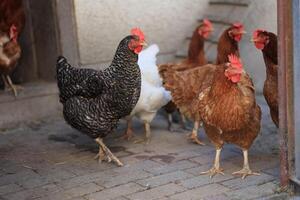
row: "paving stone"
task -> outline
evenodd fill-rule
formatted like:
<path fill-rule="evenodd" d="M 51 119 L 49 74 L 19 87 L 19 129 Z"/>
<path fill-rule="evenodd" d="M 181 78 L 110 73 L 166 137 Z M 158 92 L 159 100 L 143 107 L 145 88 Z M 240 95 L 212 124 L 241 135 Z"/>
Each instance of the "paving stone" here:
<path fill-rule="evenodd" d="M 66 195 L 72 198 L 85 195 L 91 193 L 93 193 L 99 191 L 103 189 L 104 188 L 100 186 L 95 184 L 96 183 L 89 183 L 87 184 L 81 185 L 77 187 L 72 188 L 65 191 L 64 191 Z"/>
<path fill-rule="evenodd" d="M 11 174 L 7 174 L 0 177 L 0 186 L 2 185 L 6 185 L 12 183 L 14 183 L 18 181 L 24 181 L 30 178 L 36 178 L 41 177 L 38 174 L 33 172 L 34 171 L 28 170 L 23 170 L 23 171 Z"/>
<path fill-rule="evenodd" d="M 53 167 L 55 168 L 47 169 L 38 170 L 38 174 L 39 174 L 47 179 L 52 182 L 63 181 L 61 180 L 69 179 L 76 176 L 76 175 L 72 173 L 65 170 L 59 169 L 61 168 L 57 168 Z"/>
<path fill-rule="evenodd" d="M 202 165 L 209 163 L 213 163 L 213 162 L 215 158 L 215 149 L 214 151 L 191 159 L 190 160 L 198 163 Z M 235 157 L 239 157 L 241 156 L 240 154 L 236 152 L 231 150 L 231 148 L 227 149 L 224 148 L 221 153 L 221 160 L 220 162 L 224 161 L 226 158 L 226 160 L 231 158 L 234 159 Z"/>
<path fill-rule="evenodd" d="M 292 197 L 287 193 L 279 193 L 281 194 L 276 194 L 269 196 L 261 198 L 261 199 L 266 200 L 297 200 L 297 199 L 299 200 L 300 198 L 300 197 Z"/>
<path fill-rule="evenodd" d="M 92 156 L 87 159 L 83 159 L 79 161 L 73 161 L 69 163 L 63 164 L 62 164 L 61 168 L 72 173 L 76 175 L 86 175 L 84 174 L 99 172 L 112 169 L 118 167 L 116 166 L 115 166 L 110 163 L 105 162 L 99 163 L 95 160 L 94 160 Z"/>
<path fill-rule="evenodd" d="M 129 183 L 127 184 L 121 185 L 119 186 L 104 190 L 99 192 L 93 193 L 87 196 L 88 199 L 91 200 L 97 200 L 120 199 L 124 199 L 126 198 L 120 196 L 125 196 L 130 194 L 142 191 L 147 189 L 135 183 Z"/>
<path fill-rule="evenodd" d="M 211 194 L 215 194 L 215 195 L 223 193 L 228 191 L 230 189 L 218 184 L 210 184 L 208 185 L 190 190 L 189 190 L 185 192 L 170 196 L 170 199 L 175 200 L 192 200 L 201 199 L 208 196 L 211 196 Z"/>
<path fill-rule="evenodd" d="M 242 199 L 246 199 L 244 200 L 251 199 L 256 199 L 268 196 L 269 195 L 273 195 L 274 193 L 274 188 L 275 190 L 277 186 L 275 183 L 271 182 L 260 185 L 256 185 L 248 187 L 233 191 L 230 191 L 226 194 L 229 196 L 233 199 L 237 199 L 235 200 Z"/>
<path fill-rule="evenodd" d="M 4 198 L 10 200 L 28 200 L 38 198 L 43 196 L 43 192 L 45 192 L 41 189 L 36 189 L 32 190 L 24 190 L 19 192 L 13 193 L 6 195 L 4 195 Z"/>
<path fill-rule="evenodd" d="M 263 171 L 268 174 L 278 178 L 280 177 L 280 170 L 278 166 L 276 166 L 276 167 L 264 170 Z"/>
<path fill-rule="evenodd" d="M 124 184 L 130 182 L 135 181 L 140 179 L 144 179 L 152 176 L 151 174 L 143 171 L 132 171 L 134 172 L 130 172 L 118 175 L 118 176 L 102 178 L 98 178 L 100 179 L 95 181 L 96 184 L 106 187 L 104 188 L 109 188 Z"/>
<path fill-rule="evenodd" d="M 143 170 L 147 171 L 154 168 L 158 168 L 158 167 L 162 166 L 162 165 L 158 163 L 151 160 L 146 160 L 144 161 L 132 164 L 125 164 L 125 166 L 120 168 L 120 167 L 112 169 L 114 170 L 112 171 L 119 173 L 117 174 L 122 174 L 127 173 L 134 172 L 138 170 Z"/>
<path fill-rule="evenodd" d="M 7 193 L 17 192 L 23 190 L 23 188 L 18 185 L 14 184 L 7 184 L 9 185 L 4 185 L 0 186 L 0 195 L 9 194 Z"/>
<path fill-rule="evenodd" d="M 59 186 L 64 188 L 67 189 L 75 187 L 79 185 L 80 185 L 93 182 L 94 181 L 96 181 L 100 179 L 106 179 L 108 180 L 117 175 L 117 173 L 112 171 L 102 171 L 102 172 L 86 174 L 86 175 L 79 176 L 63 181 L 57 184 L 59 185 Z"/>
<path fill-rule="evenodd" d="M 158 199 L 163 197 L 168 196 L 181 192 L 183 192 L 185 189 L 182 187 L 173 183 L 158 187 L 148 190 L 141 192 L 136 193 L 131 195 L 128 195 L 127 198 L 134 200 L 149 200 Z"/>
<path fill-rule="evenodd" d="M 29 189 L 45 185 L 51 183 L 50 180 L 45 177 L 37 177 L 35 178 L 30 178 L 25 180 L 17 181 L 18 184 L 27 189 Z"/>
<path fill-rule="evenodd" d="M 231 174 L 231 173 L 240 169 L 240 167 L 236 165 L 232 162 L 230 162 L 225 160 L 220 162 L 221 168 L 223 168 L 225 174 Z M 201 173 L 206 171 L 210 169 L 211 168 L 213 163 L 207 163 L 209 164 L 201 165 L 190 169 L 184 170 L 187 172 L 196 175 L 194 176 L 199 176 Z"/>
<path fill-rule="evenodd" d="M 233 189 L 237 189 L 245 187 L 248 187 L 254 185 L 260 185 L 275 180 L 275 177 L 263 173 L 262 172 L 260 176 L 249 176 L 245 178 L 247 179 L 243 179 L 239 177 L 231 180 L 225 181 L 224 180 L 221 184 L 229 188 Z"/>
<path fill-rule="evenodd" d="M 165 174 L 153 177 L 146 179 L 142 179 L 144 180 L 137 181 L 137 183 L 142 185 L 146 187 L 155 187 L 166 184 L 172 182 L 182 181 L 188 178 L 194 177 L 192 176 L 194 175 L 181 171 L 176 171 L 174 172 Z"/>
<path fill-rule="evenodd" d="M 222 174 L 218 174 L 211 178 L 210 179 L 209 175 L 202 175 L 198 176 L 182 181 L 181 181 L 180 185 L 184 186 L 186 188 L 190 189 L 198 187 L 209 184 L 223 182 L 221 181 L 227 180 L 235 178 L 229 174 L 221 175 Z"/>
<path fill-rule="evenodd" d="M 190 168 L 197 166 L 198 166 L 198 164 L 191 162 L 187 160 L 183 160 L 174 163 L 168 164 L 170 165 L 165 165 L 158 167 L 146 169 L 146 171 L 152 173 L 150 174 L 158 175 L 168 173 L 175 171 L 182 170 Z"/>
<path fill-rule="evenodd" d="M 217 194 L 219 195 L 214 195 L 208 196 L 203 198 L 202 200 L 226 200 L 230 199 L 227 195 L 223 194 Z"/>

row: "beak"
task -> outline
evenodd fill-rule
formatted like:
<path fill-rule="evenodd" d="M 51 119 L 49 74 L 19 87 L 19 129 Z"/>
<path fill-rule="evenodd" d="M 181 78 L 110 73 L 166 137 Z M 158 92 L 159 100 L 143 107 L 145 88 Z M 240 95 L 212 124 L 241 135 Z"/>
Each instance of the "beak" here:
<path fill-rule="evenodd" d="M 245 31 L 241 31 L 238 33 L 242 34 L 246 34 L 248 32 Z"/>
<path fill-rule="evenodd" d="M 145 42 L 139 43 L 143 46 L 147 46 L 149 45 Z"/>
<path fill-rule="evenodd" d="M 249 41 L 253 42 L 257 42 L 259 40 L 257 39 L 250 38 L 252 39 Z"/>

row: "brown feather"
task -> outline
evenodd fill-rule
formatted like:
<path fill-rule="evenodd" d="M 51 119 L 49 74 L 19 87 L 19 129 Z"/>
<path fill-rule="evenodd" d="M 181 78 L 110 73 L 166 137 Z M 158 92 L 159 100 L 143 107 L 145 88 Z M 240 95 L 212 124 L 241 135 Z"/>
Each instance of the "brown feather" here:
<path fill-rule="evenodd" d="M 268 32 L 264 32 L 261 34 L 267 34 L 265 35 L 269 36 L 269 41 L 266 45 L 262 51 L 264 60 L 266 67 L 266 79 L 264 83 L 263 93 L 268 105 L 270 109 L 270 114 L 272 119 L 274 123 L 277 127 L 279 126 L 278 111 L 278 65 L 277 60 L 278 62 L 277 53 L 277 37 L 274 33 Z"/>
<path fill-rule="evenodd" d="M 220 37 L 218 43 L 217 49 L 217 53 L 216 64 L 222 64 L 228 62 L 229 62 L 228 57 L 228 55 L 233 54 L 234 54 L 239 57 L 239 53 L 238 42 L 237 42 L 231 37 L 230 37 L 228 33 L 233 27 L 230 27 L 224 31 Z"/>

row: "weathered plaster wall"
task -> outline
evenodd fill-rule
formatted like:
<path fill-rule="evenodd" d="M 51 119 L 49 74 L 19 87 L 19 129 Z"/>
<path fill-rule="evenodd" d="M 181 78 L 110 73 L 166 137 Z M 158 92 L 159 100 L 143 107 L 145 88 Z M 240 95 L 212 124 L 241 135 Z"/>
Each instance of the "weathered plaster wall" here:
<path fill-rule="evenodd" d="M 203 11 L 208 7 L 208 0 L 155 0 L 128 0 L 124 1 L 118 0 L 74 0 L 79 44 L 80 63 L 85 64 L 104 63 L 112 59 L 116 48 L 120 40 L 129 33 L 130 29 L 137 26 L 141 28 L 145 33 L 148 44 L 156 43 L 160 46 L 161 54 L 167 54 L 174 55 L 176 50 L 180 47 L 185 37 L 193 30 L 197 23 L 197 19 L 201 18 Z"/>

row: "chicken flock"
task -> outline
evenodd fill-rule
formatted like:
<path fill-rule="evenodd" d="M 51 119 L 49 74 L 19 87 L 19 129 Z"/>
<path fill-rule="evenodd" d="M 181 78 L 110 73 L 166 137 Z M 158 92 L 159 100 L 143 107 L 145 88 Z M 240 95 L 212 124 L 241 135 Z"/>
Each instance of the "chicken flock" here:
<path fill-rule="evenodd" d="M 244 158 L 243 169 L 233 173 L 243 177 L 260 174 L 251 170 L 248 158 L 248 151 L 260 131 L 261 115 L 261 110 L 255 99 L 255 88 L 251 78 L 245 70 L 239 51 L 239 44 L 245 32 L 243 23 L 234 23 L 223 32 L 219 39 L 217 49 L 217 56 L 215 64 L 208 63 L 205 57 L 204 44 L 213 30 L 212 24 L 208 19 L 204 19 L 200 25 L 194 30 L 188 52 L 188 58 L 177 63 L 168 63 L 157 66 L 156 57 L 159 51 L 158 45 L 154 44 L 144 50 L 145 38 L 144 33 L 138 28 L 131 29 L 131 34 L 121 41 L 110 66 L 102 71 L 90 69 L 72 68 L 64 57 L 59 57 L 57 61 L 57 80 L 60 93 L 60 100 L 63 105 L 63 113 L 66 121 L 73 127 L 95 139 L 99 146 L 99 152 L 96 157 L 101 161 L 105 160 L 109 162 L 114 161 L 118 166 L 124 165 L 106 146 L 103 141 L 104 137 L 113 131 L 120 119 L 127 119 L 127 128 L 123 137 L 129 140 L 133 137 L 131 122 L 134 116 L 140 119 L 145 125 L 145 138 L 148 143 L 151 137 L 150 125 L 157 112 L 162 107 L 168 114 L 169 129 L 172 129 L 172 112 L 179 111 L 183 120 L 187 118 L 194 121 L 194 127 L 189 139 L 198 144 L 203 144 L 197 136 L 198 128 L 202 125 L 206 134 L 216 148 L 216 155 L 212 168 L 204 173 L 212 177 L 216 174 L 224 174 L 220 162 L 220 154 L 225 143 L 235 144 L 242 149 Z M 277 39 L 275 34 L 259 29 L 254 31 L 252 40 L 257 49 L 262 50 L 267 70 L 267 76 L 264 87 L 264 94 L 268 104 L 273 121 L 278 127 L 277 78 Z"/>
<path fill-rule="evenodd" d="M 204 144 L 198 137 L 198 128 L 203 127 L 207 136 L 216 148 L 215 160 L 211 169 L 203 173 L 212 177 L 217 174 L 224 174 L 220 162 L 220 154 L 225 143 L 235 144 L 243 150 L 244 163 L 242 169 L 234 173 L 243 177 L 260 174 L 251 170 L 248 158 L 248 151 L 260 131 L 261 125 L 261 110 L 255 99 L 255 88 L 250 76 L 246 71 L 239 52 L 239 44 L 245 32 L 243 24 L 238 22 L 225 29 L 219 39 L 217 47 L 217 56 L 214 63 L 208 63 L 205 54 L 205 42 L 213 31 L 213 26 L 209 19 L 204 19 L 193 32 L 186 59 L 176 63 L 166 63 L 157 65 L 158 45 L 154 44 L 143 50 L 147 40 L 142 30 L 134 27 L 129 34 L 120 41 L 110 66 L 103 70 L 98 70 L 72 67 L 64 56 L 59 56 L 56 65 L 56 76 L 60 102 L 63 106 L 63 116 L 69 125 L 94 139 L 99 146 L 99 151 L 95 158 L 101 161 L 115 162 L 119 166 L 123 166 L 122 162 L 115 156 L 105 144 L 103 139 L 115 129 L 122 118 L 128 122 L 123 138 L 129 140 L 133 137 L 132 120 L 134 116 L 144 123 L 146 144 L 151 140 L 151 122 L 161 108 L 167 113 L 168 129 L 174 131 L 172 113 L 180 112 L 183 127 L 185 127 L 186 118 L 194 122 L 192 132 L 188 138 L 197 144 Z M 9 76 L 16 66 L 21 54 L 21 48 L 18 40 L 18 36 L 24 27 L 25 17 L 21 0 L 16 0 L 13 4 L 6 0 L 1 0 L 0 5 L 0 73 L 6 89 L 11 89 L 17 97 L 17 86 L 13 84 Z M 257 49 L 262 51 L 263 58 L 265 62 L 267 76 L 264 84 L 263 93 L 270 109 L 270 114 L 274 124 L 278 127 L 278 113 L 277 72 L 278 68 L 277 55 L 277 36 L 273 33 L 260 29 L 253 31 L 252 41 Z"/>

